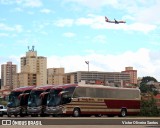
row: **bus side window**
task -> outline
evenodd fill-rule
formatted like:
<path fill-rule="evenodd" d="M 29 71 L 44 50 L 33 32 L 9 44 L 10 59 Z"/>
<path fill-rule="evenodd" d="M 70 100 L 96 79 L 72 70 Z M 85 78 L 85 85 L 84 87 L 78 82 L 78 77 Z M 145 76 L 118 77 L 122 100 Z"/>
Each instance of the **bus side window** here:
<path fill-rule="evenodd" d="M 79 87 L 75 88 L 75 90 L 73 96 L 75 98 L 82 97 L 86 97 L 86 88 L 80 87 Z"/>
<path fill-rule="evenodd" d="M 94 88 L 86 88 L 86 97 L 92 97 L 92 98 L 96 97 L 96 89 Z"/>
<path fill-rule="evenodd" d="M 66 88 L 65 91 L 68 91 L 69 94 L 67 94 L 71 97 L 74 91 L 75 87 L 69 87 L 71 88 Z"/>
<path fill-rule="evenodd" d="M 96 91 L 95 97 L 99 98 L 103 98 L 105 95 L 106 94 L 108 93 L 105 93 L 105 90 L 100 88 L 96 88 L 95 92 Z"/>

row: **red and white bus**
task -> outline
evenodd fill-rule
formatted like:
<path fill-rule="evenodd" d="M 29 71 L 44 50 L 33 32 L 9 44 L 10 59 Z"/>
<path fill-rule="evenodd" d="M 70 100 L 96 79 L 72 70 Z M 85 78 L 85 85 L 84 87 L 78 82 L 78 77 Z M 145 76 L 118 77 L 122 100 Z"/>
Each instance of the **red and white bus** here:
<path fill-rule="evenodd" d="M 55 115 L 60 114 L 62 113 L 61 109 L 57 109 L 62 107 L 59 106 L 59 102 L 61 101 L 61 97 L 60 94 L 59 96 L 60 92 L 64 91 L 62 92 L 67 92 L 68 96 L 69 96 L 71 97 L 73 93 L 73 92 L 75 89 L 77 85 L 78 84 L 66 84 L 62 85 L 58 85 L 52 88 L 51 89 L 49 93 L 48 94 L 46 107 L 45 112 L 47 115 L 57 116 Z M 55 108 L 56 106 L 56 110 Z"/>
<path fill-rule="evenodd" d="M 25 112 L 26 114 L 26 110 L 25 111 L 24 106 L 26 109 L 26 106 L 25 106 L 26 104 L 22 104 L 22 101 L 25 99 L 21 98 L 24 96 L 21 96 L 29 93 L 30 93 L 33 88 L 35 88 L 35 86 L 23 86 L 25 87 L 20 87 L 12 90 L 10 94 L 9 95 L 9 99 L 7 107 L 7 114 L 9 118 L 12 114 L 13 115 L 16 117 L 19 115 L 23 115 L 24 114 L 21 114 Z"/>
<path fill-rule="evenodd" d="M 112 116 L 117 115 L 123 117 L 127 115 L 134 115 L 139 113 L 140 111 L 140 102 L 141 98 L 140 94 L 140 90 L 136 88 L 127 88 L 113 87 L 109 87 L 101 85 L 79 85 L 75 87 L 75 88 L 72 95 L 66 91 L 61 91 L 59 95 L 60 99 L 61 100 L 56 100 L 56 106 L 52 107 L 52 111 L 54 110 L 56 115 L 57 114 L 63 114 L 72 115 L 76 117 L 83 115 L 93 115 L 97 116 L 104 115 Z"/>
<path fill-rule="evenodd" d="M 42 104 L 46 104 L 45 103 L 43 98 L 45 97 L 43 96 L 45 92 L 49 92 L 51 88 L 55 86 L 56 85 L 45 85 L 43 86 L 39 86 L 33 89 L 30 94 L 28 100 L 27 114 L 33 116 L 33 117 L 37 117 L 39 115 L 44 116 L 44 111 L 43 111 L 44 109 L 44 105 Z"/>

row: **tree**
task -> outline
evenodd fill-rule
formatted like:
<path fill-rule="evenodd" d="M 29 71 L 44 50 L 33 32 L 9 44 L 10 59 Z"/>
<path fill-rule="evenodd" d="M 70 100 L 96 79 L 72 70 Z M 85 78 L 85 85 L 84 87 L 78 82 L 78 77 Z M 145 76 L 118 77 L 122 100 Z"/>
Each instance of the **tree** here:
<path fill-rule="evenodd" d="M 150 99 L 149 97 L 146 101 L 146 99 L 142 99 L 141 102 L 141 106 L 140 115 L 143 116 L 160 116 L 160 111 L 157 107 L 156 104 L 156 100 L 154 99 L 152 94 L 150 95 L 152 95 Z"/>
<path fill-rule="evenodd" d="M 146 76 L 142 78 L 141 83 L 145 83 L 145 84 L 151 81 L 157 82 L 157 81 L 154 77 L 148 76 Z"/>
<path fill-rule="evenodd" d="M 157 91 L 154 85 L 153 84 L 149 84 L 147 83 L 154 81 L 152 82 L 157 82 L 157 81 L 154 77 L 148 76 L 144 77 L 143 77 L 141 81 L 139 89 L 140 89 L 142 93 L 152 92 L 152 93 L 156 95 L 157 93 Z"/>

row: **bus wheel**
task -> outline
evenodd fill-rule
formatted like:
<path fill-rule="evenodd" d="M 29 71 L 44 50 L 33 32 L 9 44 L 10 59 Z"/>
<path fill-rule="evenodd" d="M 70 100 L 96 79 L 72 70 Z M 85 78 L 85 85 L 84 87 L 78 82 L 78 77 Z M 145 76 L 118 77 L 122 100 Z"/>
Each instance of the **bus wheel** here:
<path fill-rule="evenodd" d="M 100 114 L 96 114 L 95 117 L 102 117 L 102 115 Z"/>
<path fill-rule="evenodd" d="M 25 115 L 24 114 L 20 114 L 20 117 L 24 117 Z"/>
<path fill-rule="evenodd" d="M 120 115 L 120 117 L 124 117 L 128 114 L 127 113 L 126 109 L 122 109 Z"/>
<path fill-rule="evenodd" d="M 11 117 L 11 114 L 7 114 L 8 117 Z"/>
<path fill-rule="evenodd" d="M 31 117 L 35 117 L 35 115 L 33 114 L 31 114 Z"/>
<path fill-rule="evenodd" d="M 75 108 L 73 111 L 73 116 L 75 117 L 79 117 L 80 115 L 80 109 L 79 108 Z"/>
<path fill-rule="evenodd" d="M 41 117 L 45 117 L 45 114 L 40 114 Z"/>

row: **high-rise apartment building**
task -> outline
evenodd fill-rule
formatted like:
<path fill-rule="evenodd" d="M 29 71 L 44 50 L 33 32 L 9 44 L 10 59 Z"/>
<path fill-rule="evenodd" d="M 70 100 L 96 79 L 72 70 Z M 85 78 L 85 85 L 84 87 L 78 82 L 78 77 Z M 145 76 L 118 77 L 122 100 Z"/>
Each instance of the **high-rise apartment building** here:
<path fill-rule="evenodd" d="M 133 67 L 125 67 L 125 71 L 122 71 L 122 73 L 126 73 L 130 74 L 130 83 L 128 84 L 137 84 L 137 70 L 133 70 Z"/>
<path fill-rule="evenodd" d="M 2 64 L 1 67 L 1 88 L 6 86 L 8 88 L 12 89 L 13 87 L 13 75 L 17 73 L 17 65 L 12 64 L 12 62 L 7 62 L 7 64 Z"/>
<path fill-rule="evenodd" d="M 55 85 L 60 84 L 64 84 L 64 68 L 48 68 L 47 71 L 47 78 L 48 84 Z"/>
<path fill-rule="evenodd" d="M 37 56 L 37 51 L 34 50 L 34 46 L 33 45 L 31 51 L 28 47 L 28 52 L 27 50 L 26 55 L 25 57 L 21 57 L 21 72 L 15 75 L 14 87 L 24 86 L 28 86 L 37 85 L 35 86 L 46 85 L 47 83 L 47 58 L 42 56 Z"/>

